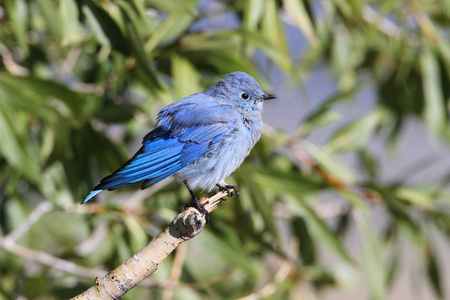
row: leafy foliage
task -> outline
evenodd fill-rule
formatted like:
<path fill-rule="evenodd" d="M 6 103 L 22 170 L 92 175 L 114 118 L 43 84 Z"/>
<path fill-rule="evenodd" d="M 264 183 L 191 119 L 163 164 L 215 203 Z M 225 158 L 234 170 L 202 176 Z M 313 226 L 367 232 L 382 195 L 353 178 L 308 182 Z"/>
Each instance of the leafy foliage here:
<path fill-rule="evenodd" d="M 197 1 L 125 0 L 4 0 L 0 18 L 0 52 L 2 59 L 0 76 L 0 237 L 19 236 L 15 243 L 34 251 L 41 251 L 85 267 L 111 269 L 137 251 L 162 229 L 190 197 L 181 186 L 169 181 L 142 192 L 134 193 L 134 188 L 105 195 L 101 203 L 80 207 L 78 203 L 102 176 L 116 170 L 136 148 L 136 143 L 153 125 L 158 109 L 174 100 L 201 90 L 216 81 L 224 74 L 238 70 L 248 72 L 269 88 L 269 79 L 261 75 L 278 68 L 298 87 L 319 66 L 327 65 L 337 83 L 337 92 L 308 114 L 294 135 L 268 130 L 242 167 L 229 179 L 239 185 L 242 194 L 238 201 L 228 201 L 214 214 L 206 232 L 189 244 L 187 257 L 181 267 L 170 257 L 150 279 L 127 295 L 129 299 L 159 298 L 170 289 L 169 278 L 172 268 L 183 268 L 175 290 L 175 298 L 237 298 L 256 293 L 264 297 L 297 299 L 304 296 L 300 284 L 308 281 L 318 294 L 326 288 L 347 286 L 349 276 L 356 282 L 358 269 L 365 273 L 372 299 L 384 299 L 397 276 L 401 250 L 405 243 L 415 248 L 424 264 L 420 267 L 438 298 L 446 295 L 434 238 L 436 234 L 448 240 L 450 224 L 448 197 L 448 174 L 439 182 L 411 186 L 404 183 L 387 183 L 380 178 L 377 155 L 368 147 L 374 137 L 398 141 L 405 125 L 411 117 L 420 119 L 437 142 L 449 143 L 450 59 L 449 31 L 450 11 L 447 1 L 312 1 L 308 0 L 224 1 L 201 3 Z M 8 248 L 5 237 L 0 247 L 0 298 L 68 298 L 88 287 L 93 280 L 89 274 L 84 277 L 60 266 L 39 263 Z M 374 87 L 377 99 L 373 110 L 363 117 L 342 124 L 336 106 L 358 96 L 358 92 L 366 86 Z M 307 136 L 323 128 L 339 126 L 322 148 L 306 141 Z M 357 228 L 364 243 L 361 254 L 354 254 L 344 242 L 351 228 Z M 293 38 L 306 38 L 308 45 L 298 57 L 292 57 L 289 46 Z M 52 209 L 32 223 L 35 208 L 44 202 L 52 203 Z M 358 167 L 341 161 L 344 153 L 355 154 L 361 163 Z M 230 21 L 215 30 L 208 27 L 217 16 Z M 383 225 L 373 221 L 371 210 L 382 211 Z M 335 264 L 324 263 L 324 248 L 335 257 Z M 286 23 L 298 30 L 295 37 L 287 36 Z M 31 225 L 24 233 L 19 228 Z M 320 205 L 332 208 L 330 213 Z"/>

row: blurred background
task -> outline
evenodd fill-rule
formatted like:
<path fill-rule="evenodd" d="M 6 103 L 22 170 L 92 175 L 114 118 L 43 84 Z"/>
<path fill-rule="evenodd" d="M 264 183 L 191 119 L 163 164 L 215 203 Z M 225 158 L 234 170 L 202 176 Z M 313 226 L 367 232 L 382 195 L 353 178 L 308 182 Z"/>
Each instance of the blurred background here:
<path fill-rule="evenodd" d="M 256 77 L 266 91 L 276 93 L 278 100 L 265 103 L 265 132 L 260 142 L 228 182 L 239 186 L 241 193 L 239 200 L 229 199 L 214 213 L 202 234 L 181 247 L 161 264 L 158 271 L 126 295 L 127 299 L 450 299 L 450 203 L 450 130 L 449 126 L 450 94 L 450 0 L 368 1 L 362 0 L 248 0 L 244 1 L 148 0 L 3 0 L 0 9 L 0 299 L 65 299 L 76 295 L 92 285 L 94 278 L 117 266 L 161 232 L 191 198 L 184 186 L 169 179 L 141 192 L 138 185 L 113 192 L 105 192 L 87 205 L 78 204 L 98 181 L 122 165 L 139 148 L 142 137 L 154 127 L 157 111 L 167 104 L 212 85 L 228 72 L 245 71 Z"/>

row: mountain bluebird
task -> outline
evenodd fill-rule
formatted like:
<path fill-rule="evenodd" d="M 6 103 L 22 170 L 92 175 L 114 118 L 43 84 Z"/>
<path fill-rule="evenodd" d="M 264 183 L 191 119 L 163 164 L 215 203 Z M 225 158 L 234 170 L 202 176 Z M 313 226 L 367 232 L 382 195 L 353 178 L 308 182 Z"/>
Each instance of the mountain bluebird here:
<path fill-rule="evenodd" d="M 239 193 L 237 188 L 226 183 L 225 179 L 240 165 L 261 136 L 263 129 L 262 114 L 264 101 L 277 97 L 264 93 L 256 80 L 251 76 L 243 72 L 234 72 L 224 76 L 218 83 L 202 92 L 188 96 L 163 108 L 158 115 L 156 128 L 145 136 L 143 140 L 143 145 L 137 153 L 117 171 L 101 180 L 81 203 L 85 203 L 103 190 L 115 190 L 137 182 L 142 182 L 141 189 L 146 188 L 172 175 L 179 181 L 183 182 L 191 194 L 195 207 L 205 215 L 205 210 L 199 203 L 192 190 L 197 189 L 202 189 L 209 192 L 216 187 L 221 191 L 227 191 L 230 197 L 235 192 L 237 197 Z"/>

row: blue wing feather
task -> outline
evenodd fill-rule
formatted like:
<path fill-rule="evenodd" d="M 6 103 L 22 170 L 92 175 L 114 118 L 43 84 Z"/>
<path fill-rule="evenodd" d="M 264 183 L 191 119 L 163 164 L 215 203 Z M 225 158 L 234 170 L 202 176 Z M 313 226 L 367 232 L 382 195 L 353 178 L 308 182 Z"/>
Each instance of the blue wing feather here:
<path fill-rule="evenodd" d="M 176 131 L 197 126 L 201 126 L 222 123 L 233 123 L 240 117 L 235 108 L 228 102 L 223 102 L 218 98 L 203 94 L 194 94 L 171 104 L 165 107 L 159 112 L 158 117 L 157 125 L 166 130 Z"/>

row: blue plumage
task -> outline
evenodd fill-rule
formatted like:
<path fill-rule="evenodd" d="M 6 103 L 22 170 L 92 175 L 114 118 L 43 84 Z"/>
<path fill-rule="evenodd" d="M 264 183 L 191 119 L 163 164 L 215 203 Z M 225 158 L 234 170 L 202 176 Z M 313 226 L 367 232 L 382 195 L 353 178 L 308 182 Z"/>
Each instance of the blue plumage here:
<path fill-rule="evenodd" d="M 157 128 L 145 136 L 140 150 L 126 163 L 119 169 L 112 174 L 104 178 L 89 194 L 82 203 L 86 202 L 104 190 L 115 190 L 137 182 L 142 182 L 141 189 L 146 188 L 170 176 L 175 175 L 177 180 L 184 182 L 196 201 L 191 189 L 199 188 L 210 191 L 216 186 L 222 190 L 237 189 L 228 185 L 224 181 L 243 161 L 262 134 L 262 105 L 264 100 L 276 98 L 264 93 L 254 78 L 244 72 L 235 72 L 227 75 L 215 85 L 200 93 L 189 96 L 171 104 L 161 110 L 158 115 Z"/>

